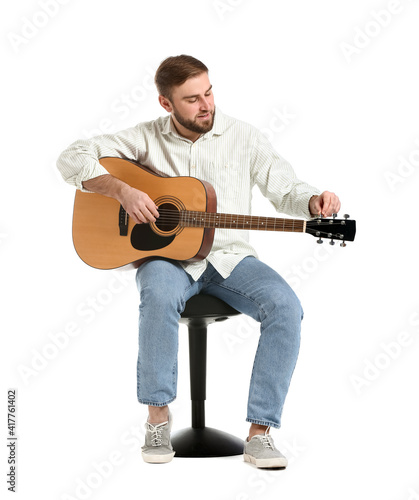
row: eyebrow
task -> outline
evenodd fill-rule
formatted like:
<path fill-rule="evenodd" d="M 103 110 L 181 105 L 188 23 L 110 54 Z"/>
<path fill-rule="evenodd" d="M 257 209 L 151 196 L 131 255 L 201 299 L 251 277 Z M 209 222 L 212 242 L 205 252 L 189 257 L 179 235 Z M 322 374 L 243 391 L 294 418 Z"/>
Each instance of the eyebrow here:
<path fill-rule="evenodd" d="M 182 99 L 190 99 L 195 97 L 199 97 L 199 94 L 194 94 L 196 95 L 190 95 L 182 97 Z M 212 88 L 212 84 L 206 91 L 205 94 L 209 92 Z"/>

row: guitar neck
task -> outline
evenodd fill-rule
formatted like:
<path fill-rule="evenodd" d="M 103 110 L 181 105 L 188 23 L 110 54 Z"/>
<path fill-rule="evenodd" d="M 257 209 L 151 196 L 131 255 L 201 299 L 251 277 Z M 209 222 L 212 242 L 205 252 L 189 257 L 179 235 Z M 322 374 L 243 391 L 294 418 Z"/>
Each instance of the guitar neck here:
<path fill-rule="evenodd" d="M 306 221 L 297 219 L 279 218 L 244 215 L 205 212 L 195 211 L 180 211 L 180 216 L 179 225 L 186 227 L 199 227 L 212 228 L 235 229 L 253 230 L 274 231 L 297 232 L 301 233 L 306 231 Z"/>

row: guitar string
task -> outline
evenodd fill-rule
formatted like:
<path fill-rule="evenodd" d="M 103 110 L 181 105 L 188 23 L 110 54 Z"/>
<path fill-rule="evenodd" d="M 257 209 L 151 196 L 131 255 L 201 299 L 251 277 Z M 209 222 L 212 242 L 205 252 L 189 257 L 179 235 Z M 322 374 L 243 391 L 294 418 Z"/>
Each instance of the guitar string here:
<path fill-rule="evenodd" d="M 230 228 L 241 229 L 245 229 L 248 218 L 256 218 L 256 223 L 253 219 L 248 226 L 252 229 L 297 232 L 303 232 L 303 221 L 299 220 L 287 219 L 271 218 L 260 216 L 252 216 L 237 214 L 222 214 L 209 212 L 191 211 L 182 211 L 181 213 L 188 216 L 180 220 L 181 216 L 179 212 L 175 213 L 171 210 L 167 210 L 161 209 L 161 216 L 158 220 L 162 223 L 170 223 L 187 227 L 205 228 L 206 227 L 226 229 Z M 343 226 L 339 220 L 331 222 L 331 219 L 326 219 L 321 225 L 316 221 L 307 221 L 306 232 L 309 234 L 321 233 L 319 234 L 326 237 L 330 232 L 333 226 Z M 225 218 L 227 216 L 236 221 L 230 221 L 224 220 L 219 221 L 211 220 L 214 216 Z M 197 220 L 193 220 L 194 216 L 199 217 L 204 214 L 204 217 Z M 325 227 L 329 228 L 329 231 L 319 229 Z M 295 227 L 295 222 L 300 223 Z M 281 223 L 283 227 L 279 227 Z"/>
<path fill-rule="evenodd" d="M 326 231 L 322 231 L 310 229 L 306 229 L 306 232 L 309 234 L 321 237 L 329 237 L 330 232 Z M 336 232 L 335 234 L 332 234 L 332 237 L 337 238 L 339 233 Z M 320 234 L 317 234 L 318 233 Z"/>
<path fill-rule="evenodd" d="M 260 216 L 243 214 L 234 214 L 214 212 L 197 211 L 187 210 L 175 211 L 168 209 L 162 209 L 158 210 L 160 214 L 166 214 L 166 216 L 172 216 L 178 219 L 180 214 L 185 214 L 189 216 L 198 216 L 202 214 L 209 217 L 213 216 L 232 217 L 257 218 L 265 218 L 269 220 L 278 220 L 283 221 L 283 220 L 291 222 L 295 221 L 299 221 L 303 222 L 303 219 L 294 219 L 280 218 Z M 307 221 L 307 225 L 317 227 L 317 226 L 321 227 L 327 225 L 341 225 L 341 220 L 339 219 L 335 221 L 332 219 L 324 219 L 319 225 L 318 219 Z"/>
<path fill-rule="evenodd" d="M 230 214 L 224 214 L 205 212 L 197 212 L 193 214 L 189 213 L 188 215 L 183 217 L 178 214 L 173 214 L 169 212 L 168 214 L 160 213 L 160 217 L 157 220 L 162 223 L 176 223 L 184 226 L 201 227 L 207 224 L 211 227 L 217 228 L 217 226 L 221 228 L 233 228 L 237 226 L 250 227 L 261 229 L 272 229 L 277 230 L 286 229 L 298 231 L 303 229 L 304 221 L 300 220 L 273 218 L 269 218 L 261 216 L 254 216 Z M 215 217 L 221 217 L 221 220 L 215 220 Z M 233 219 L 228 221 L 226 217 Z M 200 214 L 205 214 L 204 218 Z"/>
<path fill-rule="evenodd" d="M 159 219 L 163 220 L 162 214 L 164 216 L 164 220 L 179 220 L 183 216 L 187 219 L 194 217 L 200 217 L 204 216 L 204 218 L 209 219 L 213 217 L 220 217 L 224 219 L 227 217 L 238 219 L 264 219 L 271 222 L 277 222 L 277 223 L 285 221 L 286 223 L 301 222 L 305 221 L 298 219 L 292 220 L 294 219 L 279 218 L 260 216 L 240 214 L 228 214 L 213 212 L 187 211 L 183 211 L 175 213 L 170 210 L 167 211 L 163 210 L 159 212 L 160 216 Z"/>
<path fill-rule="evenodd" d="M 161 222 L 166 222 L 179 223 L 183 215 L 183 222 L 199 224 L 207 222 L 215 224 L 215 220 L 211 222 L 211 218 L 220 217 L 224 220 L 216 222 L 223 226 L 243 225 L 248 220 L 253 218 L 257 220 L 250 220 L 251 225 L 263 223 L 267 227 L 273 227 L 280 224 L 288 228 L 294 226 L 295 222 L 299 222 L 303 224 L 303 220 L 286 219 L 238 214 L 222 214 L 214 212 L 187 211 L 175 212 L 169 209 L 161 209 L 159 212 L 161 216 L 157 219 Z M 321 228 L 327 227 L 340 226 L 342 225 L 340 221 L 332 222 L 328 222 L 332 219 L 327 219 L 321 224 L 315 221 L 307 221 L 307 225 L 306 230 L 316 232 Z M 236 221 L 226 221 L 225 219 L 227 216 Z M 203 214 L 203 218 L 196 220 L 192 220 L 196 217 L 202 217 Z"/>
<path fill-rule="evenodd" d="M 206 228 L 206 223 L 210 223 L 208 227 L 226 229 L 230 228 L 245 229 L 245 223 L 251 222 L 249 228 L 261 230 L 269 230 L 297 232 L 303 232 L 303 228 L 304 220 L 247 215 L 243 214 L 232 214 L 213 212 L 186 210 L 175 211 L 170 209 L 162 209 L 158 209 L 160 216 L 157 220 L 162 223 L 169 223 L 189 227 Z M 326 237 L 330 232 L 326 228 L 342 227 L 341 220 L 327 219 L 314 219 L 316 220 L 306 221 L 306 233 L 314 235 L 320 233 L 318 236 Z M 222 219 L 217 221 L 210 219 L 217 217 Z M 295 223 L 300 223 L 296 228 Z M 230 221 L 225 220 L 229 217 Z M 236 226 L 243 226 L 242 228 Z M 196 220 L 192 219 L 200 218 Z"/>

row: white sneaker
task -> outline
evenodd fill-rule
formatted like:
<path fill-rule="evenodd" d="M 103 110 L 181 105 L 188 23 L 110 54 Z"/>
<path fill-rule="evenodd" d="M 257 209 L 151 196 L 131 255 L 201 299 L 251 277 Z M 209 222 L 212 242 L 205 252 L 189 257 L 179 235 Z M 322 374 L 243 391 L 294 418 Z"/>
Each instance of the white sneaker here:
<path fill-rule="evenodd" d="M 170 439 L 170 433 L 172 425 L 172 417 L 169 410 L 169 420 L 163 423 L 154 425 L 147 421 L 145 425 L 146 431 L 145 440 L 145 444 L 142 448 L 142 456 L 145 462 L 150 463 L 167 463 L 171 461 L 175 454 Z"/>
<path fill-rule="evenodd" d="M 287 467 L 288 463 L 287 459 L 276 449 L 272 438 L 269 434 L 265 433 L 266 434 L 253 436 L 251 440 L 245 442 L 244 449 L 244 461 L 249 462 L 255 465 L 259 468 L 283 468 Z"/>

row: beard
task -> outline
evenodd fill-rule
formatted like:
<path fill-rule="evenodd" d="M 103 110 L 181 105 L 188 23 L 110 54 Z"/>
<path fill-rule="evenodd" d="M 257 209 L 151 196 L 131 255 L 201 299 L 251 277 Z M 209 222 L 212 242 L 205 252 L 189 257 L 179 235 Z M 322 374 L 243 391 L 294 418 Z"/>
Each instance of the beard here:
<path fill-rule="evenodd" d="M 193 120 L 186 119 L 178 113 L 177 109 L 173 105 L 173 113 L 176 119 L 182 126 L 191 131 L 197 133 L 203 134 L 210 131 L 212 129 L 214 121 L 214 116 L 215 110 L 210 110 L 206 111 L 210 114 L 209 118 L 201 123 L 198 123 L 196 118 Z M 200 114 L 205 114 L 204 112 Z"/>

